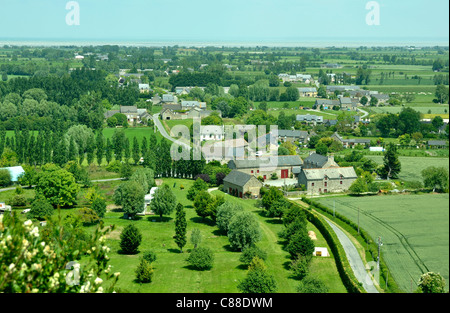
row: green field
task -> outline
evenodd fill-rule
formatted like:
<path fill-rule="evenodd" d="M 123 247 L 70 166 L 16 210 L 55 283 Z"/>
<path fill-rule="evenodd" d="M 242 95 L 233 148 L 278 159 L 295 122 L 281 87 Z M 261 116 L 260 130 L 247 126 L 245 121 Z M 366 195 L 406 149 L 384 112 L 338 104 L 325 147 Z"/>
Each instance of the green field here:
<path fill-rule="evenodd" d="M 449 269 L 449 194 L 427 194 L 425 195 L 397 195 L 366 197 L 345 197 L 321 198 L 318 202 L 331 208 L 335 205 L 337 211 L 357 224 L 358 218 L 358 207 L 360 211 L 360 225 L 375 241 L 380 235 L 383 243 L 381 252 L 385 261 L 395 280 L 404 292 L 410 292 L 415 290 L 417 282 L 421 274 L 430 271 L 438 272 L 446 279 L 448 291 Z"/>
<path fill-rule="evenodd" d="M 430 166 L 443 167 L 449 170 L 449 158 L 427 157 L 406 157 L 400 156 L 399 159 L 401 163 L 402 167 L 399 178 L 406 181 L 422 181 L 423 179 L 421 175 L 422 170 Z M 379 156 L 367 155 L 366 157 L 373 160 L 379 164 L 383 164 L 383 156 Z"/>

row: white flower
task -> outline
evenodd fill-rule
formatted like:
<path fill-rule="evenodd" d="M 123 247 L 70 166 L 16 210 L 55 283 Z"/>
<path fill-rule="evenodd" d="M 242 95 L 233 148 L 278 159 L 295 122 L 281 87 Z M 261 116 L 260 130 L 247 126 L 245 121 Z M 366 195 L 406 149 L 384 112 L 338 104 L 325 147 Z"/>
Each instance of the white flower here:
<path fill-rule="evenodd" d="M 14 270 L 15 266 L 14 262 L 13 264 L 12 262 L 9 266 L 9 270 L 10 272 Z"/>
<path fill-rule="evenodd" d="M 24 226 L 26 226 L 27 227 L 32 225 L 32 221 L 30 220 L 28 220 L 24 222 Z"/>
<path fill-rule="evenodd" d="M 32 236 L 39 237 L 39 229 L 36 227 L 34 227 L 32 231 L 30 233 Z"/>
<path fill-rule="evenodd" d="M 99 287 L 98 291 L 95 293 L 103 293 L 103 288 L 101 287 Z"/>
<path fill-rule="evenodd" d="M 118 277 L 120 274 L 120 272 L 115 272 L 114 275 L 116 277 Z"/>
<path fill-rule="evenodd" d="M 94 282 L 94 283 L 98 285 L 102 283 L 103 281 L 101 278 L 97 277 Z"/>

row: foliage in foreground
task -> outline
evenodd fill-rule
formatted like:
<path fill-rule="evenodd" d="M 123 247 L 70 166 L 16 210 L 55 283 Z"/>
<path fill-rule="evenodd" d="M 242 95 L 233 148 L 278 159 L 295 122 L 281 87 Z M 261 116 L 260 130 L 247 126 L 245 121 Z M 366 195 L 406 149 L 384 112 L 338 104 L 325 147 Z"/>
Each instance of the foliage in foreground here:
<path fill-rule="evenodd" d="M 30 219 L 23 223 L 16 213 L 9 215 L 0 215 L 0 292 L 11 293 L 71 293 L 112 292 L 117 281 L 120 273 L 112 273 L 111 268 L 108 264 L 109 258 L 107 254 L 110 248 L 105 245 L 105 236 L 113 230 L 115 226 L 104 227 L 102 223 L 97 227 L 93 234 L 82 248 L 69 244 L 73 238 L 64 238 L 61 234 L 65 233 L 64 226 L 60 218 L 47 221 L 48 236 L 44 237 L 39 227 L 33 225 Z M 103 282 L 108 282 L 108 288 L 104 287 Z"/>

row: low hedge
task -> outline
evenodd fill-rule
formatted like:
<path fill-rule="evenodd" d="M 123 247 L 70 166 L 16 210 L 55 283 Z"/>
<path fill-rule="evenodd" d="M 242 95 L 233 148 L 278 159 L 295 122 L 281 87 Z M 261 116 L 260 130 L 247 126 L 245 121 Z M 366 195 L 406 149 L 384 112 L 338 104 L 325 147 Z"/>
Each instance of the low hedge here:
<path fill-rule="evenodd" d="M 345 224 L 354 231 L 357 232 L 358 228 L 357 224 L 349 219 L 345 216 L 336 212 L 333 214 L 333 210 L 323 205 L 303 196 L 302 201 L 308 204 L 312 207 L 323 212 L 327 216 L 331 218 L 334 216 L 340 221 Z M 380 255 L 380 274 L 385 282 L 388 277 L 388 283 L 387 290 L 396 293 L 400 293 L 402 292 L 397 283 L 393 279 L 385 262 L 382 255 Z M 366 252 L 367 250 L 375 261 L 378 256 L 378 247 L 376 241 L 373 240 L 367 232 L 359 227 L 359 234 L 366 244 Z"/>

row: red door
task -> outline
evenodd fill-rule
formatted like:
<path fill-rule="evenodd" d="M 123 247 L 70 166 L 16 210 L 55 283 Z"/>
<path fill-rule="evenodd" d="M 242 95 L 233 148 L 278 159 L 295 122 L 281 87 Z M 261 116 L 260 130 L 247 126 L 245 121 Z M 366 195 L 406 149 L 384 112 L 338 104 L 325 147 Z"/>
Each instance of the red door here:
<path fill-rule="evenodd" d="M 239 198 L 243 198 L 243 196 L 242 192 L 239 192 Z"/>
<path fill-rule="evenodd" d="M 289 174 L 289 170 L 287 169 L 283 170 L 281 170 L 281 177 L 282 179 L 287 178 L 288 178 Z"/>

